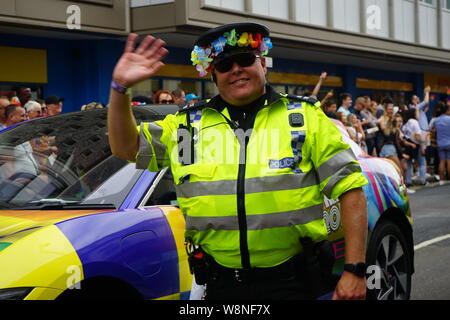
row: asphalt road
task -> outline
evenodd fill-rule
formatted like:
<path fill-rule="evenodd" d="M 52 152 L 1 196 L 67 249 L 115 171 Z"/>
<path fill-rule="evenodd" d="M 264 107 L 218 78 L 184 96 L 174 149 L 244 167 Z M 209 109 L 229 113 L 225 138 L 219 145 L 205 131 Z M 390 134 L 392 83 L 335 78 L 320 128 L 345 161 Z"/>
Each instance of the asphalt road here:
<path fill-rule="evenodd" d="M 411 299 L 416 300 L 450 300 L 450 193 L 450 184 L 442 186 L 426 187 L 410 195 L 410 199 L 414 224 L 413 226 L 415 250 L 415 273 L 412 279 L 412 288 Z"/>

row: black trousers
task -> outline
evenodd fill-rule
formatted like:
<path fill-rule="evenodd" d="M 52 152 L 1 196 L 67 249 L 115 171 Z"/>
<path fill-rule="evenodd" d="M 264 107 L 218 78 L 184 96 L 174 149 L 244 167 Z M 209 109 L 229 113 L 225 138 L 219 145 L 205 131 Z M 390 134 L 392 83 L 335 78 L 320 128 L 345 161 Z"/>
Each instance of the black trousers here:
<path fill-rule="evenodd" d="M 206 300 L 290 300 L 313 300 L 315 298 L 302 282 L 294 277 L 288 277 L 277 279 L 272 279 L 252 281 L 248 283 L 240 283 L 234 280 L 219 277 L 217 279 L 209 281 L 206 286 Z"/>
<path fill-rule="evenodd" d="M 297 262 L 291 260 L 281 265 L 268 271 L 260 269 L 256 271 L 252 270 L 237 277 L 234 270 L 225 268 L 213 263 L 211 267 L 206 286 L 206 300 L 313 300 L 315 297 L 310 290 L 310 286 L 306 284 L 307 279 L 302 279 L 305 273 L 301 271 Z"/>

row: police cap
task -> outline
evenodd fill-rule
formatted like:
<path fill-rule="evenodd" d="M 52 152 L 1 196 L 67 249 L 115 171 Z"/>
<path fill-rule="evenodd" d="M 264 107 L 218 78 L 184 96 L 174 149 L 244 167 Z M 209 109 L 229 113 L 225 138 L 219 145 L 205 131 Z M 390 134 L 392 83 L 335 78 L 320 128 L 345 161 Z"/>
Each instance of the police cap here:
<path fill-rule="evenodd" d="M 264 37 L 268 37 L 271 31 L 265 26 L 261 24 L 249 22 L 244 23 L 234 23 L 228 24 L 211 29 L 206 32 L 200 36 L 195 44 L 201 47 L 208 46 L 214 41 L 225 33 L 235 29 L 237 33 L 249 32 L 254 33 L 260 33 Z"/>

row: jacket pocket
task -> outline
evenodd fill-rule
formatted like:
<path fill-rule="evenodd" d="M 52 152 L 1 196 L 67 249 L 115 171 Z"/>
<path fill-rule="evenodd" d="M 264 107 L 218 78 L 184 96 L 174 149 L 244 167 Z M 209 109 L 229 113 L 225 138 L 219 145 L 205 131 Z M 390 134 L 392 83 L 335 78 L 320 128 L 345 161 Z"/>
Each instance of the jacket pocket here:
<path fill-rule="evenodd" d="M 217 167 L 217 163 L 211 163 L 203 164 L 199 163 L 197 164 L 193 164 L 180 167 L 176 169 L 177 184 L 181 184 L 187 181 L 190 181 L 191 176 L 201 180 L 206 179 L 204 180 L 212 179 L 215 173 Z"/>

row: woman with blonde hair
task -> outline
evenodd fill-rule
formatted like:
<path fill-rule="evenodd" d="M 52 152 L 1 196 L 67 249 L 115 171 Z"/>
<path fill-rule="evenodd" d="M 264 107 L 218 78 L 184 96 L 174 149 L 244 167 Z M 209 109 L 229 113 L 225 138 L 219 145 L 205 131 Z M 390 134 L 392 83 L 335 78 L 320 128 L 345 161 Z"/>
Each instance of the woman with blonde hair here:
<path fill-rule="evenodd" d="M 397 119 L 394 123 L 395 116 L 390 116 L 385 118 L 383 125 L 383 129 L 381 130 L 382 138 L 382 145 L 380 153 L 380 157 L 388 158 L 395 162 L 399 168 L 403 168 L 402 167 L 398 154 L 397 149 L 398 144 L 397 143 L 397 131 L 400 129 L 396 127 Z"/>
<path fill-rule="evenodd" d="M 365 134 L 360 121 L 355 114 L 350 114 L 347 118 L 347 119 L 346 123 L 344 123 L 349 134 L 352 140 L 356 143 L 367 153 L 367 150 L 365 142 Z"/>

